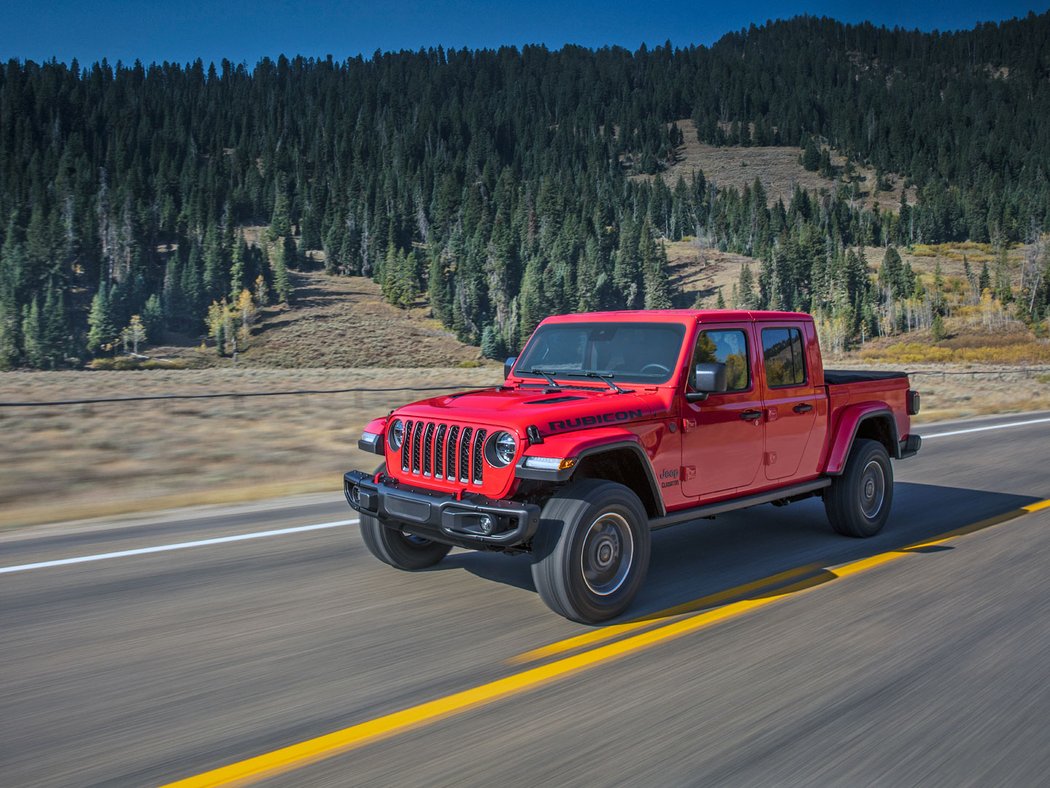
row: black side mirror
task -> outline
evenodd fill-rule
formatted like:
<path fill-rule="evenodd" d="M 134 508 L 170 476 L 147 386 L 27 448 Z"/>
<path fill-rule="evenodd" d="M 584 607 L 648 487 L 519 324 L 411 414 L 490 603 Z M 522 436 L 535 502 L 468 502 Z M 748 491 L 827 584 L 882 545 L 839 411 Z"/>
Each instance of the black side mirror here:
<path fill-rule="evenodd" d="M 700 363 L 695 366 L 692 383 L 694 391 L 686 393 L 686 399 L 691 402 L 706 400 L 710 393 L 721 393 L 727 390 L 726 364 L 722 363 Z"/>
<path fill-rule="evenodd" d="M 516 362 L 517 358 L 516 356 L 512 356 L 507 358 L 504 363 L 504 378 L 507 379 L 510 375 L 513 367 Z"/>

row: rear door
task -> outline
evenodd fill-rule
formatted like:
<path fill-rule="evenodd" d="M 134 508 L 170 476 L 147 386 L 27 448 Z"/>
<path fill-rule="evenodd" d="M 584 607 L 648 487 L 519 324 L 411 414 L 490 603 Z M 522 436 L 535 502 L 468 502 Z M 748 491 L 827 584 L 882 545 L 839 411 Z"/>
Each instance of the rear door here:
<path fill-rule="evenodd" d="M 755 349 L 752 324 L 704 324 L 697 338 L 692 360 L 692 364 L 717 362 L 727 364 L 727 392 L 711 394 L 705 401 L 691 403 L 683 400 L 682 419 L 682 491 L 688 497 L 694 498 L 746 489 L 762 479 L 761 468 L 763 457 L 763 424 L 760 389 L 754 375 Z"/>
<path fill-rule="evenodd" d="M 804 326 L 797 324 L 771 324 L 757 323 L 756 328 L 762 353 L 763 379 L 763 396 L 765 412 L 765 477 L 769 480 L 778 480 L 797 475 L 801 461 L 813 433 L 818 411 L 822 412 L 823 389 L 813 385 L 813 371 L 807 368 Z"/>

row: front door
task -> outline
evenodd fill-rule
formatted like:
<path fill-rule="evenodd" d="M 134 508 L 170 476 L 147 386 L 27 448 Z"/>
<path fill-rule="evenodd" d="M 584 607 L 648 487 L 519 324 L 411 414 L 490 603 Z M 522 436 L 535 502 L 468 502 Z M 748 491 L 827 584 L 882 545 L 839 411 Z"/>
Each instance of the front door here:
<path fill-rule="evenodd" d="M 692 363 L 724 363 L 727 368 L 727 392 L 712 394 L 702 402 L 684 402 L 682 413 L 682 491 L 688 497 L 695 498 L 742 490 L 752 486 L 760 477 L 764 446 L 764 422 L 758 385 L 752 372 L 755 350 L 751 328 L 705 326 L 697 338 Z"/>

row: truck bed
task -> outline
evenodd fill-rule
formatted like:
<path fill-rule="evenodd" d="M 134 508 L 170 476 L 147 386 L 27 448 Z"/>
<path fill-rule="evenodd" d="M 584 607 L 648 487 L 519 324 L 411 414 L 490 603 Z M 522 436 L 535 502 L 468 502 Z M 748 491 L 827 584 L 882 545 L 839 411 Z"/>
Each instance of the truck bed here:
<path fill-rule="evenodd" d="M 826 385 L 836 385 L 869 382 L 898 378 L 906 378 L 908 373 L 901 371 L 846 370 L 824 370 L 824 377 Z"/>

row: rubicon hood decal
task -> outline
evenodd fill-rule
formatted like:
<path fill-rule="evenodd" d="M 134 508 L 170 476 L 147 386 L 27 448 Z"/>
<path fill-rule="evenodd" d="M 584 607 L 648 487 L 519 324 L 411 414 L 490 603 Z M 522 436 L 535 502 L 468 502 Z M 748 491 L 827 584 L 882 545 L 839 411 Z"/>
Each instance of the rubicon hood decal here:
<path fill-rule="evenodd" d="M 588 415 L 560 420 L 553 420 L 548 422 L 548 428 L 551 433 L 570 430 L 585 427 L 616 423 L 642 419 L 644 415 L 642 409 L 629 409 L 594 415 Z"/>

